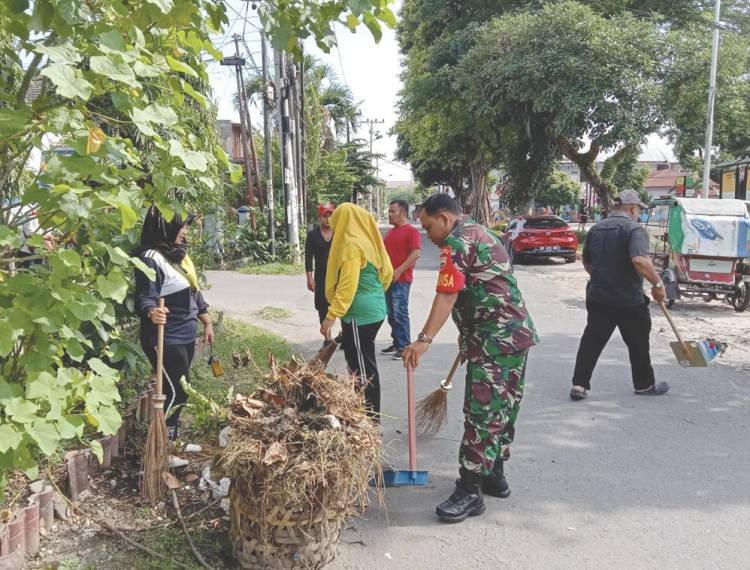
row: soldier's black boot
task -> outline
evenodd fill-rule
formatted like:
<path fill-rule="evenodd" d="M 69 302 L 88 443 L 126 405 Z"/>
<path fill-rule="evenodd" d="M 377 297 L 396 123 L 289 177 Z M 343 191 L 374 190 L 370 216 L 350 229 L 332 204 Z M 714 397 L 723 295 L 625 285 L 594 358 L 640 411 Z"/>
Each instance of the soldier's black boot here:
<path fill-rule="evenodd" d="M 445 501 L 436 507 L 436 514 L 443 522 L 461 522 L 469 516 L 476 516 L 482 514 L 486 509 L 480 490 L 481 479 L 481 474 L 468 471 L 462 468 L 460 470 L 461 477 L 456 481 L 456 488 L 452 495 Z"/>
<path fill-rule="evenodd" d="M 491 474 L 483 477 L 481 488 L 482 492 L 486 495 L 499 498 L 507 498 L 511 492 L 504 474 L 504 462 L 502 458 L 497 458 L 494 463 L 493 470 Z"/>

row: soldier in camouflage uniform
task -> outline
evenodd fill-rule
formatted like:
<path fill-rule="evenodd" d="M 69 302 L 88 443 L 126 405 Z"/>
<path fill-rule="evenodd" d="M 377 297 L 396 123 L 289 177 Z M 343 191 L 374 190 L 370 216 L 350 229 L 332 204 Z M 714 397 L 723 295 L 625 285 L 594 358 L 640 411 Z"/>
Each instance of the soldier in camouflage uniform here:
<path fill-rule="evenodd" d="M 498 237 L 482 226 L 461 213 L 455 201 L 445 194 L 436 194 L 424 202 L 420 218 L 429 238 L 441 248 L 441 263 L 436 295 L 431 312 L 417 340 L 404 352 L 404 366 L 416 368 L 419 360 L 451 313 L 459 331 L 459 346 L 467 367 L 465 398 L 464 402 L 465 430 L 459 453 L 460 477 L 450 498 L 438 506 L 436 512 L 442 521 L 459 522 L 470 516 L 481 514 L 485 509 L 482 493 L 497 497 L 507 497 L 510 492 L 504 473 L 504 461 L 508 460 L 523 392 L 525 371 L 528 349 L 539 341 L 510 267 L 507 253 Z"/>

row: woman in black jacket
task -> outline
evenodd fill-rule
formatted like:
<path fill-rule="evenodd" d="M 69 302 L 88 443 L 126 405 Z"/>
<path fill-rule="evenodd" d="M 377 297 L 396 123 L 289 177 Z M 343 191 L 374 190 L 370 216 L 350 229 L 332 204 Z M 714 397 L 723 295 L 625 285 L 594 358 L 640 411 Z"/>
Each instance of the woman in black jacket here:
<path fill-rule="evenodd" d="M 186 230 L 195 217 L 191 216 L 184 220 L 177 214 L 167 223 L 156 206 L 152 206 L 147 213 L 142 231 L 140 244 L 135 253 L 142 262 L 155 272 L 153 280 L 136 268 L 136 312 L 141 317 L 140 337 L 141 345 L 155 370 L 156 364 L 157 326 L 164 323 L 164 374 L 165 412 L 169 436 L 172 441 L 177 438 L 180 412 L 187 400 L 187 395 L 179 382 L 182 377 L 189 382 L 189 370 L 194 354 L 198 319 L 204 324 L 204 343 L 213 344 L 214 334 L 206 303 L 199 289 L 196 271 L 187 253 Z M 165 309 L 158 307 L 160 297 L 164 297 Z"/>

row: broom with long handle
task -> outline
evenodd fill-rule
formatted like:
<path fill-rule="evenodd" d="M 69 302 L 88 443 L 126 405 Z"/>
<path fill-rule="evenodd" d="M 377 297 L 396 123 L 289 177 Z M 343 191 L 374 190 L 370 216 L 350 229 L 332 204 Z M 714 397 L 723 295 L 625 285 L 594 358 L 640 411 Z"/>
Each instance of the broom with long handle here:
<path fill-rule="evenodd" d="M 160 323 L 157 327 L 157 347 L 156 380 L 154 394 L 152 398 L 153 410 L 143 455 L 143 478 L 141 488 L 144 498 L 155 504 L 166 495 L 167 488 L 162 475 L 169 470 L 168 456 L 169 442 L 164 410 L 165 397 L 163 393 L 163 360 L 164 338 L 164 325 Z M 164 308 L 164 298 L 159 298 L 159 308 Z"/>
<path fill-rule="evenodd" d="M 416 408 L 416 421 L 418 434 L 433 434 L 438 432 L 446 425 L 447 419 L 447 403 L 448 393 L 452 388 L 452 382 L 454 374 L 461 363 L 461 354 L 459 353 L 456 357 L 447 378 L 441 381 L 439 388 L 434 391 L 429 395 L 419 401 Z"/>

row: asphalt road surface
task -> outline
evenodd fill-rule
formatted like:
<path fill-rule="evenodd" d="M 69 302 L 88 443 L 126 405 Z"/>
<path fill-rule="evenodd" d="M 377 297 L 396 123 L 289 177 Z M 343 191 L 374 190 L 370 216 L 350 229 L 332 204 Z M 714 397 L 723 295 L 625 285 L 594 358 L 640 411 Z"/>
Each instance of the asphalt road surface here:
<path fill-rule="evenodd" d="M 650 398 L 633 395 L 626 349 L 616 332 L 600 360 L 588 400 L 574 403 L 567 398 L 576 350 L 585 322 L 584 291 L 558 286 L 565 274 L 583 268 L 554 263 L 516 268 L 520 285 L 543 342 L 531 350 L 525 392 L 512 458 L 505 468 L 513 494 L 507 499 L 486 498 L 487 512 L 455 526 L 439 523 L 433 509 L 452 492 L 462 431 L 461 386 L 450 394 L 448 426 L 439 436 L 418 440 L 418 468 L 430 471 L 428 486 L 387 489 L 384 509 L 376 501 L 343 533 L 340 553 L 331 568 L 423 569 L 446 568 L 750 568 L 750 378 L 738 369 L 718 364 L 702 370 L 677 367 L 664 335 L 652 334 L 652 355 L 658 380 L 668 380 L 673 388 L 667 396 Z M 210 272 L 207 299 L 215 309 L 282 334 L 309 356 L 320 347 L 317 316 L 303 276 L 247 276 L 229 272 Z M 379 362 L 383 395 L 383 434 L 385 458 L 394 466 L 407 469 L 405 374 L 401 363 L 382 355 Z M 417 371 L 417 398 L 435 389 L 456 356 L 456 330 L 451 322 L 439 334 Z M 436 280 L 437 248 L 426 242 L 411 292 L 412 337 L 416 336 L 428 313 Z M 259 307 L 278 306 L 292 311 L 293 317 L 270 321 L 257 316 Z M 377 348 L 389 345 L 389 328 L 384 323 Z M 343 355 L 339 351 L 332 365 L 344 371 Z"/>

